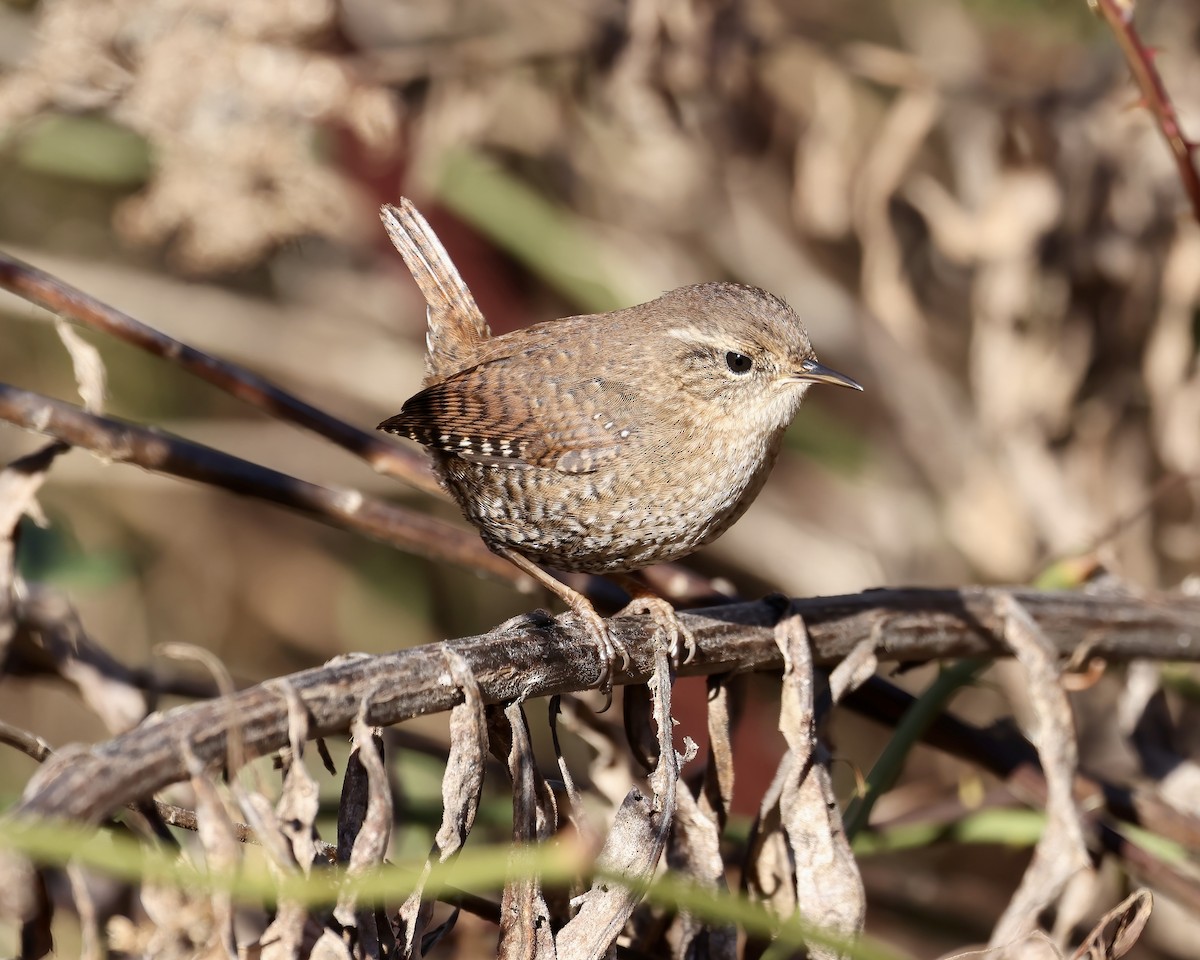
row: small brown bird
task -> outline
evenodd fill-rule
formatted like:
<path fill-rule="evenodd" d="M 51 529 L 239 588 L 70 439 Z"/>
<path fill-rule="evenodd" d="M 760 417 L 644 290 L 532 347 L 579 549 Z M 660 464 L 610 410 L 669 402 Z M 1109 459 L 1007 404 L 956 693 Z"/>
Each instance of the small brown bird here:
<path fill-rule="evenodd" d="M 760 491 L 779 452 L 783 436 L 810 383 L 829 383 L 862 390 L 855 381 L 818 363 L 801 320 L 784 301 L 758 288 L 717 282 L 678 288 L 652 301 L 609 313 L 545 322 L 494 337 L 437 238 L 409 201 L 380 208 L 386 230 L 423 291 L 428 305 L 426 386 L 378 428 L 418 441 L 430 450 L 437 474 L 487 544 L 558 595 L 584 621 L 601 650 L 605 669 L 599 685 L 609 691 L 615 660 L 629 661 L 588 600 L 540 568 L 618 575 L 682 557 L 715 539 L 740 517 Z M 649 612 L 668 634 L 674 651 L 685 636 L 669 602 L 639 590 L 627 612 Z"/>

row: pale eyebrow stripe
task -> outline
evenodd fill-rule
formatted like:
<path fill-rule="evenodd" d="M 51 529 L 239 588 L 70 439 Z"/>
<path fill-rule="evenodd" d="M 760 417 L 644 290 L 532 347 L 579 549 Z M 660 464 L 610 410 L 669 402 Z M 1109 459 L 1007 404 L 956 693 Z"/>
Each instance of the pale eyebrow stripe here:
<path fill-rule="evenodd" d="M 694 328 L 672 328 L 665 331 L 666 335 L 683 341 L 705 345 L 721 350 L 731 349 L 723 339 L 697 333 Z"/>

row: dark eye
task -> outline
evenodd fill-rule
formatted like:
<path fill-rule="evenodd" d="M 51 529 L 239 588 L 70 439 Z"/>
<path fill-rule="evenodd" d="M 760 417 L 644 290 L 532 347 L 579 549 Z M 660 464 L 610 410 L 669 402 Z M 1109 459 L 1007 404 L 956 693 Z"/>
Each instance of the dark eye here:
<path fill-rule="evenodd" d="M 726 354 L 726 360 L 729 370 L 736 374 L 744 374 L 749 372 L 753 366 L 753 362 L 751 358 L 735 351 L 731 351 Z"/>

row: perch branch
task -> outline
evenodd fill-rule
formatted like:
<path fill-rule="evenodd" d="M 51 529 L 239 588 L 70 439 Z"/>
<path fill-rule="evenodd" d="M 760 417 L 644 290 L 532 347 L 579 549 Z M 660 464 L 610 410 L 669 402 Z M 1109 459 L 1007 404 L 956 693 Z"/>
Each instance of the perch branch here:
<path fill-rule="evenodd" d="M 589 689 L 597 683 L 602 665 L 581 624 L 568 615 L 560 621 L 530 618 L 505 624 L 485 636 L 410 649 L 383 656 L 344 658 L 291 676 L 288 681 L 302 699 L 310 715 L 309 737 L 347 730 L 365 696 L 370 699 L 369 724 L 386 725 L 451 708 L 461 698 L 448 670 L 449 649 L 464 657 L 477 680 L 486 703 Z M 230 724 L 237 721 L 246 754 L 261 756 L 287 745 L 287 702 L 270 681 L 236 694 L 232 705 L 219 700 L 177 708 L 126 734 L 93 747 L 39 782 L 18 807 L 16 813 L 95 820 L 130 800 L 146 796 L 186 776 L 180 744 L 187 743 L 204 763 L 223 761 Z M 880 660 L 905 661 L 1004 655 L 995 603 L 1001 589 L 967 588 L 959 590 L 877 590 L 849 596 L 797 600 L 796 605 L 810 631 L 817 664 L 834 664 L 866 638 L 877 639 Z M 1018 591 L 1016 595 L 1061 656 L 1085 644 L 1092 655 L 1117 660 L 1137 658 L 1200 660 L 1200 601 L 1182 597 L 1148 599 L 1069 593 Z M 700 645 L 696 659 L 681 670 L 685 675 L 778 669 L 782 660 L 771 633 L 778 607 L 766 601 L 715 608 L 682 615 Z M 654 628 L 639 617 L 611 620 L 611 630 L 632 655 L 631 668 L 615 677 L 618 683 L 644 683 L 653 669 Z"/>

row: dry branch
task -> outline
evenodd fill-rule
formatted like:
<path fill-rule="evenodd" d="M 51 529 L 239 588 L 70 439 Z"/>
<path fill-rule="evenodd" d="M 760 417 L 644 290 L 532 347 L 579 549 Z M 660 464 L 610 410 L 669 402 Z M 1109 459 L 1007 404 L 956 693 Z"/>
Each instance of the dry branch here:
<path fill-rule="evenodd" d="M 569 616 L 558 621 L 534 617 L 507 624 L 484 636 L 404 650 L 389 655 L 344 658 L 288 677 L 310 714 L 310 737 L 348 730 L 365 695 L 374 694 L 366 722 L 381 726 L 452 708 L 462 697 L 449 669 L 452 651 L 462 656 L 477 679 L 484 702 L 497 703 L 594 687 L 601 669 L 597 654 L 578 622 Z M 236 717 L 247 755 L 263 755 L 287 745 L 289 709 L 274 682 L 239 692 L 230 704 L 220 700 L 182 707 L 152 718 L 131 732 L 91 748 L 43 777 L 14 812 L 95 820 L 133 799 L 143 797 L 186 776 L 179 745 L 186 742 L 205 763 L 223 761 L 231 724 Z M 835 664 L 867 637 L 877 639 L 880 659 L 911 662 L 950 657 L 1006 655 L 996 603 L 1002 589 L 968 588 L 957 590 L 878 590 L 847 596 L 798 600 L 795 607 L 809 627 L 817 665 Z M 1121 661 L 1132 659 L 1200 660 L 1200 600 L 1182 597 L 1137 598 L 1018 590 L 1014 594 L 1062 657 L 1086 647 L 1091 655 Z M 696 659 L 681 669 L 686 675 L 779 669 L 783 663 L 772 633 L 778 607 L 764 600 L 683 614 L 700 647 Z M 614 619 L 610 627 L 632 654 L 631 668 L 615 677 L 618 683 L 645 683 L 652 671 L 653 628 L 639 619 Z"/>
<path fill-rule="evenodd" d="M 489 551 L 474 533 L 354 490 L 323 487 L 151 428 L 85 412 L 74 405 L 0 383 L 0 419 L 96 453 L 107 460 L 133 464 L 152 471 L 199 481 L 231 492 L 288 507 L 342 529 L 351 530 L 416 554 L 441 559 L 527 588 L 532 580 Z"/>
<path fill-rule="evenodd" d="M 316 433 L 369 463 L 375 469 L 428 492 L 439 492 L 424 457 L 353 426 L 305 402 L 262 377 L 231 362 L 210 355 L 170 337 L 37 268 L 0 251 L 0 287 L 69 320 L 100 330 L 163 359 L 173 362 L 186 371 L 274 417 L 295 424 Z"/>

